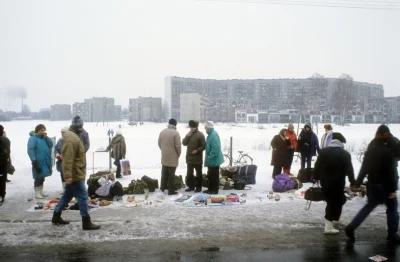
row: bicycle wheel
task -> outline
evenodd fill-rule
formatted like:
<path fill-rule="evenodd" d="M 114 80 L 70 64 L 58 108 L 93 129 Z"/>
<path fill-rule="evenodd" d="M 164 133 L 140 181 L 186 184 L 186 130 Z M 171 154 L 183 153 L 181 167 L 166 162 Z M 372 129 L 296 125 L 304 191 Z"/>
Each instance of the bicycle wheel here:
<path fill-rule="evenodd" d="M 224 161 L 222 165 L 225 166 L 229 166 L 230 164 L 230 159 L 229 155 L 225 154 L 224 155 Z"/>
<path fill-rule="evenodd" d="M 253 158 L 246 154 L 245 154 L 241 156 L 238 162 L 241 164 L 253 164 Z"/>

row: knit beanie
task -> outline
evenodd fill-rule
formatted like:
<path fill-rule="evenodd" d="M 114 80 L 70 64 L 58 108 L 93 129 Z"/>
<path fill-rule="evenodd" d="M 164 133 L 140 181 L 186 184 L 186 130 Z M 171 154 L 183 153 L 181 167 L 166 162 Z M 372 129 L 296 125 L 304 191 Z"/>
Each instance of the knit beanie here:
<path fill-rule="evenodd" d="M 189 123 L 189 127 L 192 128 L 198 128 L 199 124 L 200 123 L 194 120 L 190 120 Z"/>
<path fill-rule="evenodd" d="M 207 128 L 214 128 L 214 123 L 211 121 L 206 121 L 204 125 L 206 129 Z"/>
<path fill-rule="evenodd" d="M 390 133 L 390 131 L 389 127 L 388 127 L 385 125 L 380 125 L 377 130 L 376 134 L 380 135 L 384 135 Z"/>
<path fill-rule="evenodd" d="M 177 125 L 177 121 L 175 119 L 171 118 L 168 123 L 169 123 L 169 125 L 177 126 L 175 125 Z"/>
<path fill-rule="evenodd" d="M 84 123 L 82 118 L 78 115 L 73 118 L 71 123 L 70 128 L 77 130 L 82 128 L 83 127 L 83 123 Z"/>

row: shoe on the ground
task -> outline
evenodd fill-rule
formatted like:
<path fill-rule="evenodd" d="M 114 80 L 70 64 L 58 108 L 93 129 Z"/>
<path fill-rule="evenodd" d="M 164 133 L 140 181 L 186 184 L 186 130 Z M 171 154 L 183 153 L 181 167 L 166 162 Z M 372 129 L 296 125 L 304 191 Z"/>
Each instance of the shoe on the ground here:
<path fill-rule="evenodd" d="M 85 216 L 87 217 L 82 217 L 82 229 L 85 230 L 95 230 L 100 229 L 101 226 L 99 225 L 93 224 L 91 221 L 91 220 L 90 216 Z"/>
<path fill-rule="evenodd" d="M 187 192 L 195 191 L 194 190 L 194 188 L 188 188 L 184 191 Z"/>
<path fill-rule="evenodd" d="M 176 195 L 179 193 L 175 191 L 171 191 L 173 192 L 168 192 L 168 195 Z"/>
<path fill-rule="evenodd" d="M 36 187 L 34 188 L 35 192 L 35 198 L 39 199 L 43 199 L 43 197 L 40 192 L 41 188 L 40 187 Z"/>
<path fill-rule="evenodd" d="M 387 240 L 389 243 L 394 244 L 400 244 L 400 237 L 397 233 L 395 237 L 388 237 Z"/>
<path fill-rule="evenodd" d="M 197 193 L 201 192 L 203 190 L 200 188 L 196 188 L 195 191 Z"/>
<path fill-rule="evenodd" d="M 354 228 L 353 228 L 349 225 L 348 224 L 345 228 L 345 233 L 348 238 L 352 241 L 355 241 L 354 230 L 355 232 Z"/>
<path fill-rule="evenodd" d="M 324 234 L 331 235 L 335 234 L 339 234 L 339 230 L 335 229 L 333 226 L 333 225 L 332 221 L 326 220 L 325 221 L 325 227 Z"/>
<path fill-rule="evenodd" d="M 52 223 L 58 225 L 65 225 L 71 223 L 68 221 L 66 221 L 61 218 L 61 212 L 54 212 L 53 215 L 52 219 Z"/>
<path fill-rule="evenodd" d="M 49 195 L 45 193 L 44 194 L 43 188 L 44 188 L 43 184 L 41 187 L 40 185 L 40 194 L 43 196 L 41 197 L 46 197 Z"/>

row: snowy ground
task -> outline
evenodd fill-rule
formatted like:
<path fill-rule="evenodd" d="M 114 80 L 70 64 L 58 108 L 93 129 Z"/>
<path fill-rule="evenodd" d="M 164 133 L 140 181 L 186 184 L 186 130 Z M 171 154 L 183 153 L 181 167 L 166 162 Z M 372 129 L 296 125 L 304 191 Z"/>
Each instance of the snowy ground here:
<path fill-rule="evenodd" d="M 26 148 L 29 132 L 40 122 L 32 121 L 14 122 L 3 123 L 12 144 L 12 160 L 17 170 L 14 176 L 10 176 L 12 182 L 8 183 L 6 201 L 0 208 L 0 243 L 8 245 L 60 244 L 110 241 L 128 239 L 184 239 L 191 240 L 201 238 L 204 242 L 208 239 L 231 241 L 264 239 L 284 231 L 288 234 L 282 243 L 296 237 L 289 234 L 294 230 L 309 228 L 322 233 L 322 227 L 325 203 L 313 203 L 310 211 L 304 211 L 305 201 L 299 198 L 290 200 L 287 194 L 283 194 L 279 202 L 266 199 L 272 184 L 270 160 L 272 155 L 269 146 L 272 137 L 284 126 L 280 124 L 267 124 L 263 125 L 253 124 L 219 124 L 214 127 L 220 135 L 224 152 L 228 151 L 230 136 L 234 139 L 233 146 L 234 158 L 240 149 L 254 157 L 254 163 L 258 165 L 257 182 L 247 193 L 247 203 L 241 206 L 209 207 L 190 208 L 177 206 L 173 201 L 176 197 L 167 197 L 161 205 L 125 208 L 121 202 L 91 211 L 92 219 L 101 224 L 102 230 L 95 232 L 83 232 L 80 227 L 80 219 L 78 211 L 68 211 L 63 213 L 63 217 L 72 221 L 72 225 L 64 227 L 55 227 L 50 224 L 52 211 L 33 211 L 34 201 L 26 201 L 33 196 L 33 181 L 30 169 L 31 165 Z M 86 123 L 84 127 L 90 133 L 91 147 L 87 154 L 88 168 L 87 178 L 93 171 L 93 152 L 97 149 L 108 145 L 107 131 L 110 127 L 117 130 L 120 124 L 127 143 L 127 158 L 131 161 L 132 175 L 118 180 L 125 186 L 133 179 L 140 178 L 144 175 L 160 179 L 160 154 L 157 143 L 158 134 L 167 125 L 147 123 L 143 126 L 130 127 L 125 121 L 104 126 L 100 123 Z M 356 175 L 361 165 L 356 158 L 359 149 L 373 138 L 377 125 L 352 125 L 343 127 L 334 126 L 334 131 L 342 132 L 347 139 L 347 148 L 352 154 Z M 384 232 L 386 221 L 384 208 L 379 206 L 363 226 Z M 353 199 L 345 204 L 342 219 L 347 224 L 364 203 L 365 199 Z M 52 198 L 58 197 L 61 187 L 60 175 L 54 168 L 53 175 L 45 181 L 45 189 L 50 192 Z M 47 126 L 48 135 L 59 137 L 61 128 L 70 122 L 50 122 L 40 121 Z M 96 152 L 94 160 L 95 170 L 108 169 L 108 154 Z M 186 172 L 185 155 L 186 149 L 184 146 L 177 173 L 184 176 Z M 186 124 L 178 124 L 178 130 L 183 138 L 188 131 Z M 400 125 L 389 125 L 393 134 L 399 136 Z M 291 170 L 296 175 L 301 163 L 295 162 Z M 319 125 L 319 138 L 322 134 L 323 127 Z M 157 197 L 153 192 L 151 199 Z M 224 193 L 236 192 L 231 190 Z"/>

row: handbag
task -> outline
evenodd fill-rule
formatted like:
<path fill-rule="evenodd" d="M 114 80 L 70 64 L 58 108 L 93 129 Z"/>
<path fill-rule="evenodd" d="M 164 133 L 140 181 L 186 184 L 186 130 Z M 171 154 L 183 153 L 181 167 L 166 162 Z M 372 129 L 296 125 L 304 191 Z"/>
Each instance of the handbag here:
<path fill-rule="evenodd" d="M 305 191 L 304 199 L 307 200 L 305 209 L 308 211 L 310 208 L 312 201 L 318 202 L 320 201 L 324 201 L 325 199 L 321 186 L 320 187 L 319 182 L 315 183 L 314 183 L 312 187 L 311 187 Z"/>

